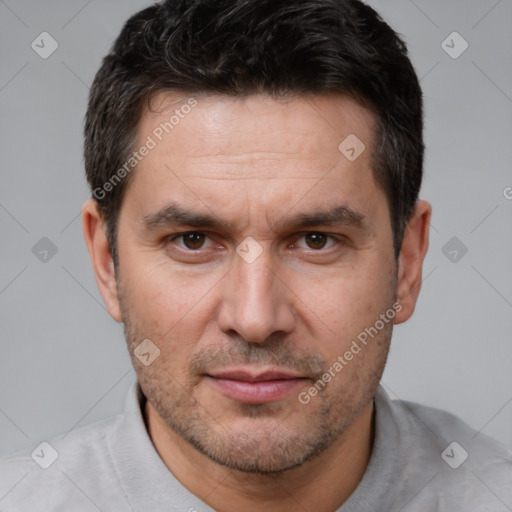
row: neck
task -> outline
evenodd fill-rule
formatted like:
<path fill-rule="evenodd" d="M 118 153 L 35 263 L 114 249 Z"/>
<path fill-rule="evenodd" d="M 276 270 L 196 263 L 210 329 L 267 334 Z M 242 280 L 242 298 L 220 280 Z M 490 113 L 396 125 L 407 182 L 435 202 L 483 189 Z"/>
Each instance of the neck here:
<path fill-rule="evenodd" d="M 374 409 L 372 400 L 331 446 L 311 460 L 296 468 L 279 474 L 265 475 L 240 472 L 217 464 L 191 446 L 168 427 L 150 403 L 146 401 L 145 414 L 148 431 L 156 450 L 168 468 L 182 485 L 218 512 L 234 512 L 240 510 L 250 510 L 254 512 L 270 512 L 314 510 L 318 512 L 331 512 L 341 506 L 353 492 L 363 477 L 370 458 L 374 433 L 373 421 Z"/>

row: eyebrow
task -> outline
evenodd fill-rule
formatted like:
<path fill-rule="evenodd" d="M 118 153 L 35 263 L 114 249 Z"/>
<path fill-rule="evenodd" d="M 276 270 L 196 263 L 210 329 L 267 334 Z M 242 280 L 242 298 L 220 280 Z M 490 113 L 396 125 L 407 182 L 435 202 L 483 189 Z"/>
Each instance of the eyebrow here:
<path fill-rule="evenodd" d="M 174 203 L 173 203 L 155 213 L 146 215 L 142 218 L 142 222 L 145 228 L 149 230 L 156 230 L 160 228 L 181 224 L 199 228 L 208 228 L 215 229 L 226 228 L 226 224 L 212 214 L 205 214 L 188 210 Z"/>
<path fill-rule="evenodd" d="M 311 212 L 300 213 L 290 218 L 285 218 L 274 223 L 274 229 L 304 228 L 313 227 L 319 225 L 327 226 L 338 225 L 350 226 L 363 229 L 366 225 L 366 216 L 361 212 L 359 212 L 345 205 L 341 205 L 328 209 L 322 209 Z"/>
<path fill-rule="evenodd" d="M 234 226 L 222 220 L 213 214 L 188 210 L 175 203 L 172 203 L 155 213 L 145 215 L 142 219 L 142 224 L 147 230 L 152 231 L 177 225 L 184 225 L 197 228 L 234 231 Z M 341 205 L 328 209 L 322 209 L 309 212 L 303 212 L 287 218 L 281 218 L 272 225 L 273 230 L 298 229 L 319 226 L 343 225 L 363 229 L 367 224 L 365 215 L 345 205 Z"/>

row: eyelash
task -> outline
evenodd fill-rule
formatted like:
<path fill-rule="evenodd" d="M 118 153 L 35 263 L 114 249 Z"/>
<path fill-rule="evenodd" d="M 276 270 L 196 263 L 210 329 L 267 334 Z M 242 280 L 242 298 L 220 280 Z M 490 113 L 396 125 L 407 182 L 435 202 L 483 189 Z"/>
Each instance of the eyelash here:
<path fill-rule="evenodd" d="M 187 235 L 196 234 L 205 235 L 205 237 L 210 238 L 205 232 L 199 231 L 186 231 L 188 232 L 184 232 L 173 235 L 167 238 L 168 241 L 173 242 L 181 238 L 182 239 Z M 181 250 L 192 252 L 197 252 L 203 248 L 196 250 L 186 248 L 182 248 L 180 247 Z"/>
<path fill-rule="evenodd" d="M 313 251 L 311 252 L 315 253 L 319 253 L 326 252 L 334 246 L 345 242 L 346 238 L 340 235 L 336 236 L 324 232 L 318 231 L 310 231 L 301 233 L 297 240 L 299 240 L 305 236 L 314 234 L 327 236 L 326 237 L 331 241 L 335 243 L 326 249 L 323 248 L 317 249 L 310 248 L 305 250 Z M 182 239 L 187 235 L 195 234 L 204 235 L 206 238 L 211 240 L 211 238 L 206 232 L 200 231 L 187 231 L 172 235 L 166 238 L 166 243 L 170 242 L 174 242 L 179 239 Z M 184 252 L 193 253 L 199 253 L 203 248 L 196 249 L 192 249 L 181 247 L 178 248 Z M 295 245 L 296 241 L 292 244 Z"/>

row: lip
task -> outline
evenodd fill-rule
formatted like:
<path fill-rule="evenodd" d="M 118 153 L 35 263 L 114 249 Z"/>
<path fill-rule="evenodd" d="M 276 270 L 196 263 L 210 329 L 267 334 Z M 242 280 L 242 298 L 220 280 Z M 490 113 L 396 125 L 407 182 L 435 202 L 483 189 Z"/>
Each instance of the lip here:
<path fill-rule="evenodd" d="M 277 370 L 257 371 L 246 369 L 233 369 L 216 372 L 211 372 L 204 377 L 220 392 L 225 396 L 240 403 L 251 404 L 259 404 L 275 402 L 283 399 L 298 387 L 304 384 L 306 377 L 284 370 Z"/>

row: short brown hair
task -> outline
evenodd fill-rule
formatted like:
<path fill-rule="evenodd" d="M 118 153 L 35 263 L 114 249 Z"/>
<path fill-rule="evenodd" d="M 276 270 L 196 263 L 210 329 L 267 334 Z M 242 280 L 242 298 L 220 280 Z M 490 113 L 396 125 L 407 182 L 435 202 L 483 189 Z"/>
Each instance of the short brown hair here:
<path fill-rule="evenodd" d="M 422 100 L 421 88 L 403 42 L 372 8 L 357 0 L 167 0 L 140 11 L 128 20 L 96 75 L 91 90 L 84 131 L 85 137 L 84 156 L 87 179 L 107 226 L 107 234 L 115 265 L 117 261 L 116 239 L 118 215 L 125 190 L 130 180 L 130 173 L 104 194 L 98 194 L 124 164 L 132 151 L 138 124 L 147 101 L 157 91 L 184 91 L 192 94 L 213 93 L 237 96 L 263 92 L 273 97 L 338 91 L 351 96 L 375 112 L 377 120 L 376 142 L 373 157 L 373 173 L 388 198 L 396 257 L 398 257 L 405 227 L 413 210 L 421 186 L 424 150 Z"/>

